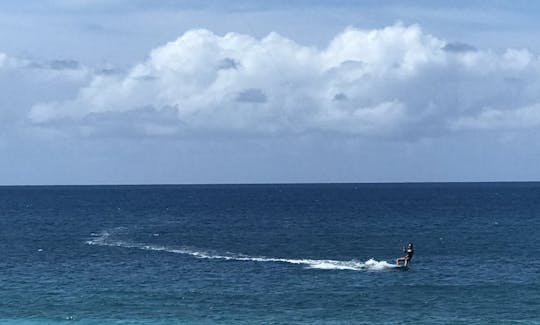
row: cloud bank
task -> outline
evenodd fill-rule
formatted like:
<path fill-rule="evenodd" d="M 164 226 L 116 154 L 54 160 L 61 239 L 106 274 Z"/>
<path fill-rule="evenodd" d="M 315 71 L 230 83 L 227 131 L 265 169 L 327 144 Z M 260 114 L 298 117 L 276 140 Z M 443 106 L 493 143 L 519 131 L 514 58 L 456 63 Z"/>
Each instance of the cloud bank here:
<path fill-rule="evenodd" d="M 1 134 L 4 135 L 8 129 L 28 129 L 28 113 L 31 107 L 37 102 L 54 100 L 59 101 L 68 100 L 77 94 L 78 90 L 88 84 L 95 74 L 93 70 L 74 60 L 66 60 L 62 59 L 47 61 L 16 57 L 0 52 L 0 87 L 4 96 L 0 96 L 0 118 Z"/>
<path fill-rule="evenodd" d="M 42 102 L 33 106 L 28 117 L 36 125 L 67 130 L 87 135 L 134 133 L 149 136 L 167 136 L 201 134 L 212 132 L 267 135 L 339 134 L 349 136 L 416 139 L 469 130 L 515 130 L 540 127 L 540 59 L 528 50 L 509 49 L 502 53 L 478 49 L 474 45 L 444 40 L 426 33 L 417 25 L 405 26 L 399 24 L 376 30 L 346 29 L 322 49 L 304 46 L 275 32 L 262 39 L 232 32 L 222 36 L 203 29 L 188 31 L 176 40 L 151 51 L 147 59 L 123 74 L 96 73 L 73 99 Z M 49 68 L 67 72 L 79 68 L 76 61 L 52 61 Z M 10 64 L 8 58 L 0 56 L 0 68 Z"/>

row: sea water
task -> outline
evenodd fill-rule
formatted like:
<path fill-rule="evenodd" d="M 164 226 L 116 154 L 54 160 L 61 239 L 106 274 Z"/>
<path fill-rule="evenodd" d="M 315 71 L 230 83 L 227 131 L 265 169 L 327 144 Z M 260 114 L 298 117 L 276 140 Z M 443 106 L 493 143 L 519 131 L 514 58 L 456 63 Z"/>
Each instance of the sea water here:
<path fill-rule="evenodd" d="M 540 183 L 457 183 L 453 184 L 362 184 L 284 185 L 3 187 L 0 191 L 0 324 L 375 324 L 540 324 Z M 397 270 L 393 265 L 408 242 L 414 243 L 415 254 L 408 271 Z"/>

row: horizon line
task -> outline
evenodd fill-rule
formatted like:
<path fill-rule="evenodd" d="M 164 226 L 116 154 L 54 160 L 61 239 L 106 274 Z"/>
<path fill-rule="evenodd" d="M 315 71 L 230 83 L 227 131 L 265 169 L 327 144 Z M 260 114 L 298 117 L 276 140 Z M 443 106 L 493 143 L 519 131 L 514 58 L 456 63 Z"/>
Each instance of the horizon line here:
<path fill-rule="evenodd" d="M 417 184 L 420 185 L 424 184 L 428 185 L 443 184 L 508 184 L 512 183 L 516 184 L 523 183 L 540 183 L 540 180 L 521 181 L 497 180 L 495 181 L 393 181 L 371 182 L 264 182 L 242 183 L 124 183 L 108 184 L 104 183 L 86 184 L 0 184 L 0 188 L 15 187 L 117 187 L 172 186 L 258 186 L 279 185 L 283 186 L 306 185 L 413 185 Z"/>

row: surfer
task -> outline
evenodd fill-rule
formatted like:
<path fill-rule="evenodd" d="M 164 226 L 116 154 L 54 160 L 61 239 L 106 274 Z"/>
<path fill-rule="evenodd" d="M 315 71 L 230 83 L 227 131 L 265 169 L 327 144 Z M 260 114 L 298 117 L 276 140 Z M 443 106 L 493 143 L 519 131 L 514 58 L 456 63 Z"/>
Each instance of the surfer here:
<path fill-rule="evenodd" d="M 400 265 L 401 262 L 403 262 L 403 266 L 406 267 L 408 266 L 410 260 L 412 259 L 414 252 L 413 244 L 411 243 L 409 243 L 406 248 L 404 246 L 403 250 L 406 255 L 397 259 L 396 260 L 396 264 L 399 265 Z"/>

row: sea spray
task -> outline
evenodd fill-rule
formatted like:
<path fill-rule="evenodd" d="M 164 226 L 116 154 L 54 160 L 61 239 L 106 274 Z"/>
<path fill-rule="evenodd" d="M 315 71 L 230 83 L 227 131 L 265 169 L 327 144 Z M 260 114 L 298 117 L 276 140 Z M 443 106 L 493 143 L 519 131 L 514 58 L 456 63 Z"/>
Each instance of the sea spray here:
<path fill-rule="evenodd" d="M 260 256 L 252 256 L 235 253 L 217 253 L 190 247 L 172 247 L 133 242 L 111 238 L 116 230 L 106 230 L 97 234 L 93 234 L 93 238 L 87 241 L 86 244 L 90 245 L 119 247 L 152 251 L 158 251 L 192 256 L 196 258 L 205 259 L 211 259 L 231 261 L 259 262 L 264 263 L 286 263 L 299 265 L 303 265 L 307 268 L 313 269 L 334 270 L 369 271 L 377 271 L 395 268 L 395 265 L 384 261 L 378 261 L 372 258 L 364 262 L 356 260 L 345 261 L 326 259 L 298 259 L 280 258 Z"/>

